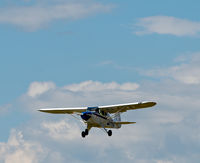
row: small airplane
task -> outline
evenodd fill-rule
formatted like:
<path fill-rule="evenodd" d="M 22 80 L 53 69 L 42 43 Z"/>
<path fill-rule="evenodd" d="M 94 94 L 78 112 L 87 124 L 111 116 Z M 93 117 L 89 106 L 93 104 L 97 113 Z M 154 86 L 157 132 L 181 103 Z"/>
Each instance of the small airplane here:
<path fill-rule="evenodd" d="M 92 127 L 103 128 L 109 136 L 112 136 L 112 130 L 107 130 L 107 128 L 113 128 L 117 129 L 121 128 L 121 125 L 129 124 L 133 124 L 137 122 L 125 122 L 121 121 L 121 117 L 120 114 L 129 110 L 132 110 L 145 108 L 152 107 L 156 105 L 156 102 L 146 102 L 131 103 L 112 105 L 103 106 L 89 107 L 69 108 L 53 108 L 39 109 L 38 111 L 47 113 L 58 114 L 64 114 L 79 115 L 84 123 L 87 125 L 85 131 L 82 131 L 81 135 L 83 138 L 88 135 L 90 130 Z"/>

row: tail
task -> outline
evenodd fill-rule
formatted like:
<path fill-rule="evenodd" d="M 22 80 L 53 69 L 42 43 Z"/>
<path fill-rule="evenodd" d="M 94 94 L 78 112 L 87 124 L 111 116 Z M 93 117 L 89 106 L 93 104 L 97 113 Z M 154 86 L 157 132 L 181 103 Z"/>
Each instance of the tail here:
<path fill-rule="evenodd" d="M 116 122 L 121 122 L 121 117 L 119 112 L 115 114 L 113 120 Z"/>
<path fill-rule="evenodd" d="M 121 119 L 120 113 L 117 113 L 115 114 L 113 119 L 115 124 L 117 127 L 117 128 L 121 128 L 121 125 L 130 124 L 134 124 L 137 122 L 122 122 Z"/>

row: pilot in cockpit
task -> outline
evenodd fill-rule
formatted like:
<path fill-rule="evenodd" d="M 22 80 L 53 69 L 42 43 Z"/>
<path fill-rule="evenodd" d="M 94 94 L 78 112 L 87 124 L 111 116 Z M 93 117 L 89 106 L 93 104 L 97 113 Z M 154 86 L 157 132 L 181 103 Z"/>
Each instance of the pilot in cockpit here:
<path fill-rule="evenodd" d="M 107 112 L 103 111 L 101 111 L 98 107 L 95 111 L 101 115 L 106 116 L 108 116 Z"/>
<path fill-rule="evenodd" d="M 108 112 L 103 111 L 101 111 L 101 114 L 105 116 L 109 115 L 106 113 Z"/>

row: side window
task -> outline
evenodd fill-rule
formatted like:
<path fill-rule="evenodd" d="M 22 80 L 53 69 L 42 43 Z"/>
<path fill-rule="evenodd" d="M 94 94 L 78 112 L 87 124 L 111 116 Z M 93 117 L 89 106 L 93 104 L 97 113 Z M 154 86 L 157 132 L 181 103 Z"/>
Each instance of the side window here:
<path fill-rule="evenodd" d="M 100 113 L 100 109 L 98 107 L 95 111 L 98 113 Z"/>
<path fill-rule="evenodd" d="M 107 113 L 103 111 L 102 110 L 102 115 L 107 116 Z"/>

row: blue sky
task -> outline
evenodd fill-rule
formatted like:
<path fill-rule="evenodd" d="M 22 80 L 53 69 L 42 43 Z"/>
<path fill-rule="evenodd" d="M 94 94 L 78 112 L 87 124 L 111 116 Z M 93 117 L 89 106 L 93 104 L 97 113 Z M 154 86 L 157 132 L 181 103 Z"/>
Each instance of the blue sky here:
<path fill-rule="evenodd" d="M 0 156 L 0 161 L 7 162 L 14 160 L 21 162 L 56 162 L 64 162 L 68 160 L 76 162 L 86 162 L 84 156 L 88 157 L 95 150 L 99 153 L 98 157 L 93 156 L 89 161 L 107 159 L 108 161 L 147 162 L 165 163 L 178 162 L 195 162 L 199 159 L 198 152 L 200 148 L 199 137 L 190 135 L 200 135 L 199 131 L 194 131 L 198 126 L 198 104 L 200 77 L 200 54 L 199 43 L 200 25 L 199 10 L 200 2 L 196 0 L 189 1 L 185 0 L 169 1 L 165 2 L 159 0 L 143 1 L 128 0 L 124 1 L 115 0 L 41 0 L 21 0 L 17 3 L 13 0 L 1 0 L 0 5 L 0 72 L 1 76 L 0 95 Z M 37 108 L 57 106 L 63 107 L 89 105 L 102 105 L 136 101 L 138 100 L 154 100 L 158 101 L 157 111 L 151 110 L 133 112 L 124 115 L 127 119 L 139 121 L 136 127 L 128 126 L 119 131 L 115 131 L 116 137 L 110 140 L 101 131 L 95 130 L 85 142 L 80 137 L 81 127 L 69 116 L 62 116 L 44 115 L 36 112 Z M 121 145 L 116 145 L 116 142 L 122 141 L 123 138 L 128 139 Z M 129 145 L 140 146 L 140 150 L 132 149 Z M 81 147 L 88 149 L 85 153 L 76 149 Z M 70 150 L 68 157 L 64 155 L 63 150 Z M 50 153 L 56 150 L 55 158 L 51 157 Z M 46 135 L 46 140 L 42 141 L 42 134 Z M 113 159 L 111 153 L 120 156 Z M 194 154 L 189 158 L 185 156 L 192 153 Z M 155 125 L 154 129 L 150 130 L 151 125 Z M 97 139 L 98 143 L 90 143 Z M 37 154 L 43 152 L 43 157 Z M 124 137 L 132 134 L 136 136 Z M 28 145 L 32 148 L 23 148 Z M 155 133 L 161 133 L 158 137 Z M 32 136 L 29 131 L 33 132 Z M 157 143 L 154 138 L 158 139 Z"/>
<path fill-rule="evenodd" d="M 123 66 L 148 68 L 160 65 L 169 65 L 176 56 L 189 52 L 198 51 L 198 38 L 188 38 L 169 36 L 151 35 L 137 36 L 132 34 L 134 25 L 137 20 L 142 17 L 161 15 L 173 16 L 186 19 L 190 19 L 194 21 L 198 21 L 196 16 L 195 9 L 198 5 L 187 5 L 191 2 L 181 2 L 180 7 L 177 12 L 177 8 L 173 1 L 165 3 L 159 1 L 147 2 L 142 1 L 138 2 L 132 1 L 121 2 L 111 1 L 108 3 L 114 6 L 109 13 L 97 14 L 78 20 L 57 20 L 50 22 L 47 27 L 43 27 L 32 32 L 26 32 L 26 30 L 7 24 L 1 24 L 1 66 L 2 82 L 1 91 L 2 95 L 1 102 L 4 103 L 14 99 L 27 89 L 30 82 L 35 80 L 40 81 L 45 81 L 52 80 L 61 85 L 74 82 L 78 82 L 91 79 L 105 81 L 125 81 L 138 80 L 138 78 L 131 77 L 125 72 L 121 72 L 126 76 L 123 79 L 118 77 L 118 73 L 114 70 L 109 69 L 106 74 L 103 67 L 95 66 L 102 62 L 109 61 L 115 62 Z M 17 5 L 10 2 L 9 5 L 2 5 L 2 9 Z M 185 12 L 185 6 L 189 7 L 191 12 Z M 25 6 L 30 3 L 24 2 Z M 8 4 L 7 0 L 3 3 Z M 103 3 L 107 6 L 107 2 Z M 176 2 L 177 6 L 180 3 Z M 9 87 L 8 89 L 5 85 Z"/>

